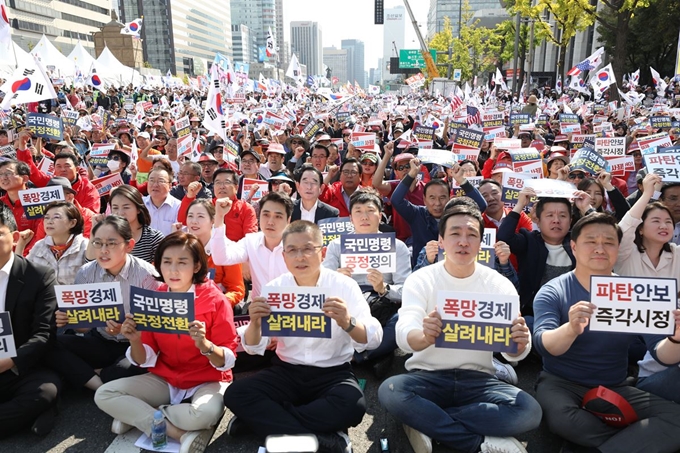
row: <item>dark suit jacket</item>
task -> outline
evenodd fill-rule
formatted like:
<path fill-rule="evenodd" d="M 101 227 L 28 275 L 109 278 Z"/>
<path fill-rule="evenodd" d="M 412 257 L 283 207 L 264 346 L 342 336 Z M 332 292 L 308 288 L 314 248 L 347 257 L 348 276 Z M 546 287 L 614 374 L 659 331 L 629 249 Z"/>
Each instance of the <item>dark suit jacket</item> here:
<path fill-rule="evenodd" d="M 56 338 L 55 310 L 57 306 L 54 288 L 56 277 L 54 270 L 45 266 L 33 264 L 21 256 L 15 255 L 13 264 L 9 277 L 5 301 L 5 310 L 9 312 L 11 317 L 13 333 L 18 356 L 13 359 L 20 375 L 24 374 L 30 369 L 39 365 L 49 343 Z"/>
<path fill-rule="evenodd" d="M 315 214 L 315 223 L 322 219 L 338 217 L 339 215 L 339 210 L 327 204 L 317 200 L 317 208 Z M 300 209 L 301 200 L 297 198 L 294 202 L 294 206 L 293 211 L 291 218 L 291 222 L 297 220 L 301 220 L 301 207 Z"/>

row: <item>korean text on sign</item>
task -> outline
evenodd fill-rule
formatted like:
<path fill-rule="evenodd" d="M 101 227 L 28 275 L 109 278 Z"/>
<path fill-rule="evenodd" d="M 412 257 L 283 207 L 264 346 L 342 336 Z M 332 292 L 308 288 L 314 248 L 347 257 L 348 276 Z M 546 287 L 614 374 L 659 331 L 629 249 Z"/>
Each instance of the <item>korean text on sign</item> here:
<path fill-rule="evenodd" d="M 120 173 L 115 173 L 91 181 L 97 190 L 99 194 L 99 196 L 103 196 L 107 195 L 116 187 L 123 185 L 123 181 Z"/>
<path fill-rule="evenodd" d="M 268 185 L 266 181 L 248 178 L 244 178 L 243 183 L 243 199 L 248 199 L 249 198 L 251 202 L 257 202 L 263 197 L 268 194 Z M 254 194 L 250 195 L 251 188 L 255 185 L 259 186 L 258 190 Z"/>
<path fill-rule="evenodd" d="M 68 319 L 69 328 L 89 328 L 106 326 L 106 321 L 110 320 L 122 323 L 125 315 L 121 290 L 119 281 L 118 282 L 100 283 L 73 285 L 55 285 L 55 291 L 59 309 L 66 312 Z"/>
<path fill-rule="evenodd" d="M 323 245 L 326 246 L 335 239 L 345 234 L 352 233 L 354 232 L 354 227 L 349 217 L 338 217 L 336 218 L 331 218 L 319 220 L 318 225 L 323 234 Z"/>
<path fill-rule="evenodd" d="M 670 335 L 675 331 L 675 324 L 672 312 L 677 306 L 677 279 L 653 278 L 639 278 L 616 276 L 591 276 L 591 302 L 597 307 L 591 317 L 589 327 L 591 331 L 600 331 L 617 332 L 633 334 L 649 334 Z"/>
<path fill-rule="evenodd" d="M 661 176 L 664 182 L 680 182 L 680 153 L 663 153 L 659 154 L 651 154 L 645 155 L 644 159 L 646 166 L 648 172 Z"/>
<path fill-rule="evenodd" d="M 150 331 L 160 333 L 166 333 L 189 334 L 189 323 L 194 320 L 194 293 L 190 292 L 184 293 L 154 291 L 132 286 L 130 290 L 130 311 L 133 315 L 138 331 Z"/>
<path fill-rule="evenodd" d="M 374 269 L 384 273 L 391 273 L 396 271 L 396 238 L 394 233 L 380 233 L 376 234 L 354 234 L 341 236 L 341 267 L 351 268 L 354 274 L 367 274 L 369 269 Z"/>
<path fill-rule="evenodd" d="M 511 328 L 513 320 L 519 316 L 519 297 L 515 295 L 483 294 L 452 291 L 438 291 L 437 298 L 437 310 L 442 318 L 442 332 L 436 340 L 435 347 L 445 348 L 482 350 L 500 352 L 517 352 L 517 344 L 511 339 Z"/>
<path fill-rule="evenodd" d="M 41 188 L 22 190 L 18 192 L 27 219 L 35 219 L 42 218 L 44 215 L 45 209 L 48 204 L 54 201 L 61 201 L 65 200 L 63 186 L 49 186 Z"/>
<path fill-rule="evenodd" d="M 262 335 L 276 337 L 327 338 L 331 338 L 332 320 L 323 313 L 323 306 L 326 299 L 326 295 L 332 292 L 332 288 L 306 287 L 273 287 L 265 286 L 262 291 L 262 295 L 271 308 L 271 315 L 262 321 Z"/>
<path fill-rule="evenodd" d="M 27 118 L 27 126 L 36 136 L 52 140 L 62 140 L 63 134 L 63 126 L 62 119 L 57 117 L 46 114 L 28 113 Z"/>
<path fill-rule="evenodd" d="M 0 312 L 0 359 L 11 358 L 16 357 L 16 347 L 11 324 L 10 312 Z"/>

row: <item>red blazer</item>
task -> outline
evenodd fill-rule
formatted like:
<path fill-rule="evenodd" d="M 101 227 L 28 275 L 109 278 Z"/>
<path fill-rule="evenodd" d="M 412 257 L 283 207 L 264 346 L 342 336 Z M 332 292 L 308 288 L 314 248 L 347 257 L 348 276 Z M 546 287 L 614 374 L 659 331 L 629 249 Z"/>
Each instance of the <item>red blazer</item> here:
<path fill-rule="evenodd" d="M 182 389 L 189 389 L 201 384 L 209 382 L 232 382 L 232 371 L 219 371 L 211 365 L 207 357 L 201 355 L 191 336 L 143 331 L 142 336 L 142 342 L 150 347 L 159 354 L 155 367 L 148 368 L 150 372 L 162 378 L 175 387 Z M 225 296 L 217 287 L 213 281 L 207 280 L 206 282 L 195 286 L 195 319 L 206 323 L 206 338 L 217 346 L 223 346 L 235 352 L 237 344 L 236 330 L 234 324 L 231 304 L 227 302 Z M 158 291 L 168 291 L 167 284 L 162 284 Z"/>
<path fill-rule="evenodd" d="M 233 242 L 237 242 L 247 234 L 258 232 L 258 223 L 254 208 L 248 203 L 242 200 L 234 199 L 231 209 L 224 219 L 226 236 Z M 178 214 L 177 221 L 186 226 L 187 215 L 190 204 L 196 199 L 183 196 Z M 211 201 L 215 204 L 215 198 Z"/>

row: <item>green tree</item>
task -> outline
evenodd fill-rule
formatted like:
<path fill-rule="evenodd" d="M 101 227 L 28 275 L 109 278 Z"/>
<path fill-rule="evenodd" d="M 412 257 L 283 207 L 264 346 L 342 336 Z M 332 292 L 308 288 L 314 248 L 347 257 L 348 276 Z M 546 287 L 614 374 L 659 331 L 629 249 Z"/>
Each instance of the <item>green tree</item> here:
<path fill-rule="evenodd" d="M 652 0 L 646 7 L 639 6 L 626 25 L 627 31 L 624 42 L 619 29 L 615 26 L 621 22 L 621 13 L 610 9 L 603 12 L 598 20 L 598 31 L 600 35 L 600 41 L 610 55 L 614 55 L 613 67 L 618 80 L 622 78 L 624 73 L 629 73 L 641 68 L 641 83 L 651 83 L 650 74 L 646 68 L 651 65 L 663 75 L 673 74 L 675 57 L 677 50 L 678 32 L 677 25 L 680 21 L 680 3 L 675 0 Z"/>
<path fill-rule="evenodd" d="M 451 46 L 453 50 L 451 59 L 446 55 L 438 57 L 437 65 L 444 68 L 448 63 L 452 63 L 454 68 L 461 69 L 462 80 L 470 80 L 476 75 L 491 71 L 495 66 L 495 56 L 498 52 L 498 41 L 493 39 L 494 30 L 479 26 L 479 20 L 471 22 L 473 15 L 472 11 L 467 0 L 464 0 L 460 33 L 460 38 L 453 36 L 450 18 L 446 17 L 443 30 L 435 35 L 429 43 L 430 48 L 446 52 Z"/>
<path fill-rule="evenodd" d="M 146 68 L 152 68 L 152 66 L 148 61 L 144 61 L 143 63 L 143 67 Z"/>
<path fill-rule="evenodd" d="M 551 42 L 559 48 L 559 58 L 557 66 L 557 73 L 564 81 L 566 50 L 572 38 L 578 33 L 594 23 L 595 18 L 592 14 L 588 13 L 592 8 L 588 0 L 535 0 L 535 6 L 531 0 L 517 0 L 509 10 L 514 13 L 518 12 L 523 16 L 534 20 L 536 28 L 547 41 Z M 554 26 L 549 22 L 554 21 Z"/>

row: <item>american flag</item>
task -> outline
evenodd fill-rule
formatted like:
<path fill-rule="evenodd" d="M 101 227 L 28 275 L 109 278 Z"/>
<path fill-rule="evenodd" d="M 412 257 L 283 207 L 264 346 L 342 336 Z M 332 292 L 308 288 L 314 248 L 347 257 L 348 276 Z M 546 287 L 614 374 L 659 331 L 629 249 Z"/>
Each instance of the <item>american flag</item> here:
<path fill-rule="evenodd" d="M 468 106 L 466 107 L 467 111 L 467 118 L 466 120 L 468 125 L 478 124 L 481 123 L 481 116 L 479 111 L 476 107 Z"/>
<path fill-rule="evenodd" d="M 459 97 L 456 95 L 454 95 L 451 100 L 451 104 L 452 113 L 457 111 L 459 107 L 463 104 L 463 100 Z"/>
<path fill-rule="evenodd" d="M 597 49 L 594 53 L 567 72 L 567 75 L 572 76 L 578 75 L 582 72 L 586 71 L 590 71 L 600 66 L 602 62 L 602 55 L 604 51 L 604 47 L 600 47 L 602 48 Z"/>

